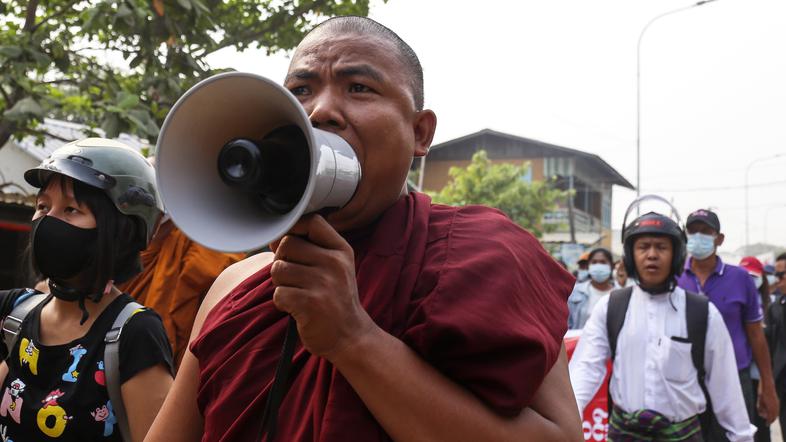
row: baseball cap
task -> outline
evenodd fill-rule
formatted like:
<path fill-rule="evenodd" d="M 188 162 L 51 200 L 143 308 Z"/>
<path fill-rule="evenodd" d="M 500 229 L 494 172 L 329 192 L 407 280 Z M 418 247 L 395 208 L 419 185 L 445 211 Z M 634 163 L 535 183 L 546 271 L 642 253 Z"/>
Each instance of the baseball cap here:
<path fill-rule="evenodd" d="M 746 270 L 752 275 L 761 276 L 764 271 L 764 267 L 762 263 L 755 257 L 751 256 L 747 256 L 742 258 L 739 265 Z"/>
<path fill-rule="evenodd" d="M 590 257 L 590 251 L 583 253 L 579 258 L 577 262 L 580 263 L 584 261 L 584 262 L 588 262 Z"/>
<path fill-rule="evenodd" d="M 708 225 L 718 232 L 722 231 L 721 230 L 720 223 L 718 216 L 713 212 L 707 209 L 700 209 L 691 213 L 688 217 L 686 223 L 686 227 L 695 222 L 700 222 L 704 223 Z"/>

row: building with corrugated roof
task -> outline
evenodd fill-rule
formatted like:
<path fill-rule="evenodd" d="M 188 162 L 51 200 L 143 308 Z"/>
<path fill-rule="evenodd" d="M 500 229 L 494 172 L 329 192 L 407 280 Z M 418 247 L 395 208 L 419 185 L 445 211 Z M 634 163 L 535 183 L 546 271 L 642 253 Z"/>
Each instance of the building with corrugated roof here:
<path fill-rule="evenodd" d="M 419 169 L 423 163 L 422 188 L 428 191 L 440 191 L 449 181 L 448 171 L 452 167 L 468 167 L 474 153 L 482 149 L 486 151 L 492 163 L 509 163 L 520 165 L 529 162 L 531 166 L 528 175 L 521 178 L 528 181 L 552 180 L 557 188 L 575 191 L 574 196 L 561 203 L 555 211 L 546 214 L 542 223 L 553 225 L 556 230 L 544 234 L 541 242 L 558 245 L 578 244 L 587 248 L 598 246 L 611 247 L 612 239 L 611 219 L 612 189 L 615 185 L 631 189 L 635 188 L 630 182 L 598 155 L 579 150 L 487 129 L 432 146 L 426 160 L 413 162 L 413 169 Z"/>

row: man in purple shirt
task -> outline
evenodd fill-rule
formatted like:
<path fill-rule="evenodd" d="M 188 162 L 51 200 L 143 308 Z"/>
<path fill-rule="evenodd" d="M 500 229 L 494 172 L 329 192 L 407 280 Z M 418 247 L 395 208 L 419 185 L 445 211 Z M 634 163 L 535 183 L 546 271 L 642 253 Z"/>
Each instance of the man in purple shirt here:
<path fill-rule="evenodd" d="M 770 424 L 779 416 L 779 405 L 773 378 L 771 360 L 762 325 L 763 316 L 759 295 L 752 279 L 744 269 L 724 263 L 716 254 L 717 247 L 723 243 L 725 237 L 721 232 L 719 219 L 716 214 L 709 210 L 700 209 L 690 214 L 687 219 L 686 228 L 688 235 L 687 249 L 690 256 L 686 264 L 684 272 L 678 282 L 679 286 L 688 291 L 706 295 L 721 313 L 731 336 L 739 372 L 739 377 L 750 418 L 756 411 Z M 750 373 L 751 365 L 754 361 L 759 368 L 761 376 L 759 387 L 758 403 L 754 404 L 753 386 Z"/>

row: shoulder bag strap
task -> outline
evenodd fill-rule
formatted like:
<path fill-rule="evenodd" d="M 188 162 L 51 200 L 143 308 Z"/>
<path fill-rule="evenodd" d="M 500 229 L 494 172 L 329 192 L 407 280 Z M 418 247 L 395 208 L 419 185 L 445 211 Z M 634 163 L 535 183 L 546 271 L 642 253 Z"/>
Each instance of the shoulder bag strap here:
<path fill-rule="evenodd" d="M 4 318 L 2 327 L 3 339 L 9 354 L 12 350 L 18 338 L 23 321 L 36 306 L 45 300 L 48 295 L 29 290 L 27 292 L 19 296 L 10 314 Z"/>
<path fill-rule="evenodd" d="M 129 423 L 122 397 L 120 381 L 120 355 L 119 342 L 123 327 L 133 314 L 140 309 L 145 309 L 144 306 L 136 302 L 131 302 L 126 304 L 116 318 L 110 330 L 106 333 L 104 358 L 106 382 L 107 391 L 111 402 L 114 413 L 118 423 L 121 435 L 124 441 L 128 442 L 132 442 Z"/>

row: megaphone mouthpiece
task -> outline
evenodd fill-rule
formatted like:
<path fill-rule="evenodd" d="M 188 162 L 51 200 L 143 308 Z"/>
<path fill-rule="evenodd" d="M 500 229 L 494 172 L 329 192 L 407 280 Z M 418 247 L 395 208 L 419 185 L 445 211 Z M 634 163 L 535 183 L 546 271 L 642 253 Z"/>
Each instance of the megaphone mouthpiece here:
<path fill-rule="evenodd" d="M 218 164 L 218 170 L 223 181 L 228 185 L 239 188 L 252 189 L 256 187 L 260 179 L 261 172 L 258 166 L 261 162 L 261 154 L 259 148 L 256 143 L 251 140 L 245 139 L 235 139 L 224 145 L 219 155 Z"/>
<path fill-rule="evenodd" d="M 224 183 L 241 191 L 257 196 L 264 209 L 277 214 L 284 214 L 292 210 L 301 199 L 308 183 L 310 160 L 308 141 L 298 126 L 288 125 L 276 129 L 268 134 L 258 143 L 245 139 L 235 139 L 224 145 L 219 154 L 217 162 L 219 173 Z"/>

